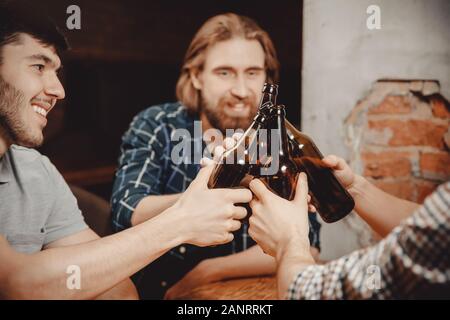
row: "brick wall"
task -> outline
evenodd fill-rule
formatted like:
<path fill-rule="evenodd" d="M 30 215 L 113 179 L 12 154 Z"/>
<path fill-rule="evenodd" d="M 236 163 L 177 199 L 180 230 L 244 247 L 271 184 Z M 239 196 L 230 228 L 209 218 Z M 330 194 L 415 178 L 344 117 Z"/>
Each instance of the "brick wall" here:
<path fill-rule="evenodd" d="M 450 104 L 439 92 L 439 84 L 435 81 L 396 81 L 382 80 L 375 83 L 372 89 L 365 98 L 359 101 L 345 122 L 347 141 L 351 149 L 351 166 L 385 191 L 405 199 L 421 202 L 442 182 L 450 179 L 450 131 L 449 127 L 450 119 Z"/>

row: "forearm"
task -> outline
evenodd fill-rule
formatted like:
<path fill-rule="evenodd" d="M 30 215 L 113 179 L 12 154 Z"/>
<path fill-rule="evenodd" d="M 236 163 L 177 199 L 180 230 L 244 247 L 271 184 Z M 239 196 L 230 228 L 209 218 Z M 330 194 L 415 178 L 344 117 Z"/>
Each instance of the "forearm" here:
<path fill-rule="evenodd" d="M 156 216 L 174 204 L 178 199 L 181 195 L 181 193 L 176 194 L 168 195 L 151 195 L 144 198 L 139 202 L 134 211 L 132 215 L 131 221 L 131 225 L 135 226 Z"/>
<path fill-rule="evenodd" d="M 103 293 L 95 298 L 97 300 L 138 300 L 139 298 L 136 288 L 130 279 L 126 279 L 120 283 L 109 290 Z"/>
<path fill-rule="evenodd" d="M 49 249 L 30 256 L 20 255 L 17 259 L 14 272 L 9 280 L 9 298 L 44 299 L 92 299 L 106 292 L 160 256 L 171 248 L 180 244 L 185 240 L 179 237 L 180 232 L 174 226 L 175 222 L 162 215 L 133 228 L 101 239 L 73 246 Z M 75 274 L 66 274 L 67 268 L 71 265 L 78 266 L 80 271 L 80 289 L 68 289 L 67 279 Z"/>
<path fill-rule="evenodd" d="M 278 267 L 277 270 L 277 283 L 279 299 L 285 299 L 290 285 L 296 276 L 306 267 L 315 263 L 314 257 L 313 258 L 306 242 L 298 241 L 291 241 L 291 242 L 278 250 L 276 258 Z"/>
<path fill-rule="evenodd" d="M 420 205 L 406 200 L 400 199 L 381 190 L 361 176 L 357 176 L 355 182 L 349 190 L 355 201 L 355 210 L 361 218 L 367 222 L 373 230 L 383 237 L 389 233 L 394 228 L 400 224 L 402 220 L 411 215 Z"/>

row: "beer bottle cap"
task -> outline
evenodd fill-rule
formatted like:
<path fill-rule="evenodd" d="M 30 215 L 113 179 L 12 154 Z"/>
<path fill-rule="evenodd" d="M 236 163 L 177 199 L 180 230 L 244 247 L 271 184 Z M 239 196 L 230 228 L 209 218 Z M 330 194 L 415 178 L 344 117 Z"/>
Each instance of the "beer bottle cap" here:
<path fill-rule="evenodd" d="M 273 106 L 271 110 L 271 114 L 274 115 L 281 115 L 285 116 L 285 105 L 281 104 L 279 105 Z"/>
<path fill-rule="evenodd" d="M 278 93 L 278 85 L 269 83 L 265 83 L 263 87 L 262 93 L 266 93 L 274 95 L 277 95 Z"/>

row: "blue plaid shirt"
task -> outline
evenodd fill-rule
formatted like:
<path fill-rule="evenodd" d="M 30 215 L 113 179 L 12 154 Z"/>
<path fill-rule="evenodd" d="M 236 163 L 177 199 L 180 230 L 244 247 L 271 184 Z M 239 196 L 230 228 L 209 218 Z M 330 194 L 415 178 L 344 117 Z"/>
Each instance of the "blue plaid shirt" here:
<path fill-rule="evenodd" d="M 180 141 L 172 141 L 171 137 L 176 129 L 185 129 L 190 133 L 191 141 L 191 150 L 202 153 L 205 146 L 201 135 L 194 137 L 194 121 L 199 121 L 198 115 L 190 115 L 184 106 L 179 103 L 168 103 L 151 107 L 139 113 L 133 120 L 128 131 L 123 136 L 118 168 L 115 177 L 111 202 L 112 210 L 112 221 L 114 230 L 119 231 L 131 226 L 131 215 L 141 199 L 149 195 L 175 194 L 184 192 L 200 170 L 200 166 L 192 161 L 188 163 L 176 164 L 171 160 L 172 149 Z M 186 245 L 175 248 L 146 268 L 152 273 L 151 280 L 143 280 L 141 275 L 140 282 L 153 282 L 158 286 L 167 289 L 200 261 L 211 257 L 228 255 L 245 250 L 256 243 L 248 236 L 246 223 L 242 228 L 235 233 L 235 238 L 231 243 L 210 248 L 199 248 L 194 246 Z M 320 248 L 319 233 L 320 225 L 317 221 L 315 215 L 310 215 L 310 241 L 312 246 Z M 164 289 L 159 294 L 141 293 L 141 297 L 159 298 Z"/>

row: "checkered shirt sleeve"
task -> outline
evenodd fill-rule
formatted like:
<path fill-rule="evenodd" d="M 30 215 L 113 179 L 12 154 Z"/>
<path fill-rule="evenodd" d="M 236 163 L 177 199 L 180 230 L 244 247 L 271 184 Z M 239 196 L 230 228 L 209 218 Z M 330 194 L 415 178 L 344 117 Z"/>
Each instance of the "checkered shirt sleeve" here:
<path fill-rule="evenodd" d="M 297 275 L 288 290 L 288 299 L 400 299 L 423 298 L 450 298 L 450 181 L 439 187 L 432 195 L 428 197 L 422 206 L 378 244 L 352 253 L 346 256 L 323 265 L 308 266 Z"/>
<path fill-rule="evenodd" d="M 140 200 L 146 196 L 151 195 L 157 195 L 161 194 L 161 187 L 162 177 L 167 164 L 170 160 L 170 156 L 168 148 L 170 145 L 170 138 L 166 122 L 159 120 L 167 114 L 162 108 L 154 107 L 146 110 L 137 115 L 133 120 L 128 131 L 124 135 L 122 139 L 121 154 L 119 161 L 119 167 L 116 173 L 111 201 L 113 227 L 117 232 L 131 226 L 131 216 Z"/>

